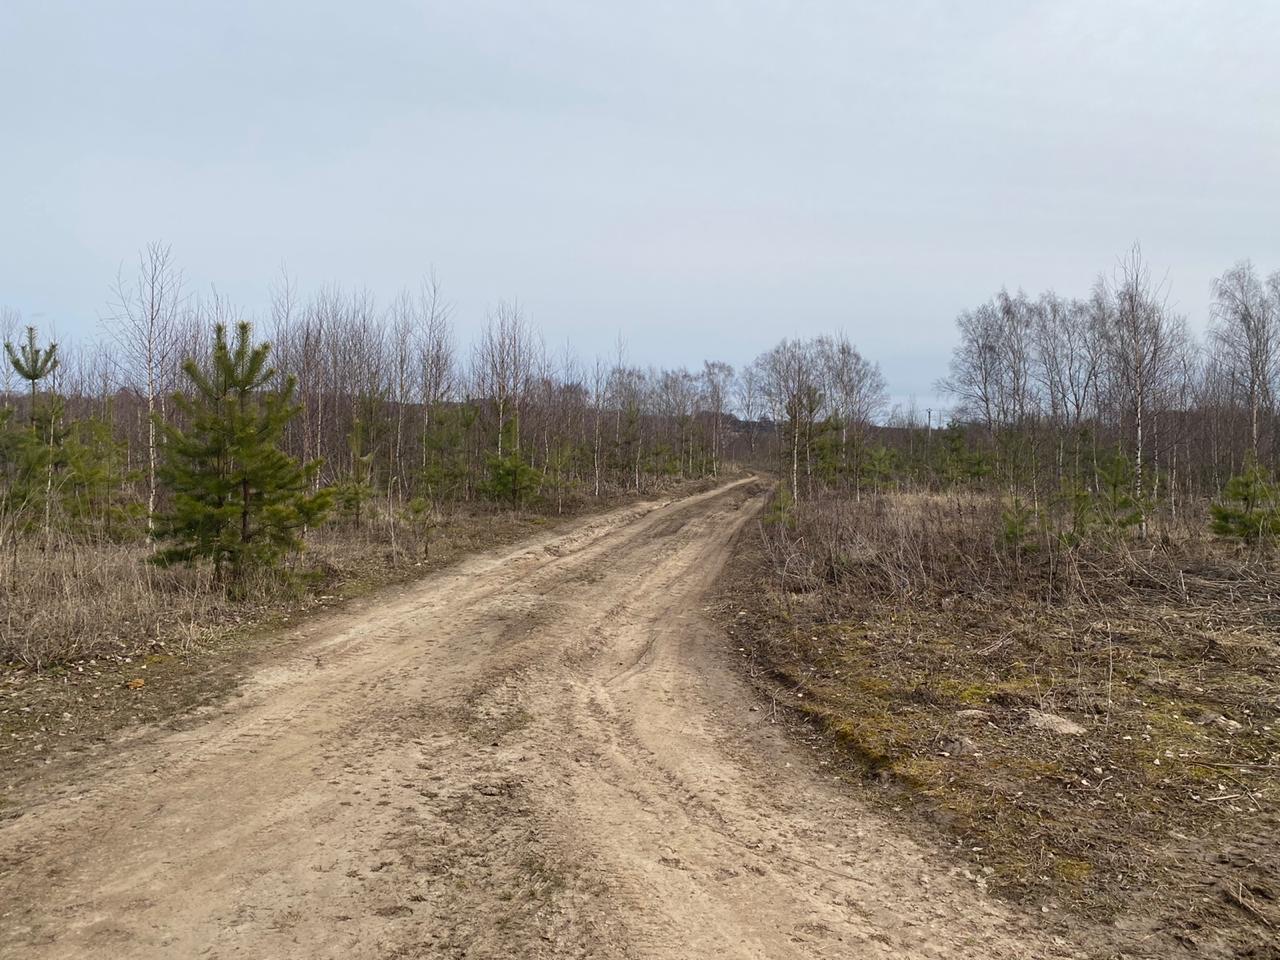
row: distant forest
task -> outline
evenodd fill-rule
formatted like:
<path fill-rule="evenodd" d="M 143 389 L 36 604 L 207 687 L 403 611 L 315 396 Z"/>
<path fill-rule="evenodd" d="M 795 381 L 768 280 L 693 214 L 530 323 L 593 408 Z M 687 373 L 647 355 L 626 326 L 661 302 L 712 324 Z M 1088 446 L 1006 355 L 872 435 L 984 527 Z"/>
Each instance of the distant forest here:
<path fill-rule="evenodd" d="M 698 369 L 638 367 L 625 354 L 585 359 L 551 351 L 516 303 L 498 303 L 470 345 L 458 342 L 447 297 L 433 276 L 382 305 L 366 292 L 326 288 L 304 295 L 286 276 L 273 288 L 268 314 L 252 319 L 247 347 L 265 346 L 263 376 L 246 394 L 288 396 L 274 445 L 303 471 L 300 494 L 328 490 L 325 515 L 358 523 L 373 517 L 483 502 L 561 510 L 566 503 L 628 490 L 644 493 L 669 480 L 719 476 L 730 463 L 776 467 L 790 499 L 811 498 L 819 488 L 861 495 L 887 489 L 992 486 L 1039 503 L 1069 484 L 1095 489 L 1123 460 L 1123 480 L 1144 512 L 1220 495 L 1229 479 L 1252 466 L 1270 472 L 1277 466 L 1275 388 L 1280 369 L 1280 272 L 1265 279 L 1246 261 L 1216 279 L 1213 318 L 1202 341 L 1170 309 L 1136 247 L 1083 298 L 1003 292 L 958 317 L 959 344 L 939 389 L 955 401 L 946 425 L 888 408 L 887 387 L 879 368 L 842 335 L 783 340 L 741 370 L 711 359 Z M 145 538 L 175 505 L 173 445 L 198 415 L 199 372 L 215 368 L 216 330 L 237 331 L 245 316 L 225 298 L 192 296 L 169 247 L 154 243 L 141 252 L 135 273 L 117 279 L 102 338 L 94 343 L 51 343 L 12 309 L 0 312 L 0 335 L 8 351 L 0 383 L 0 544 L 14 552 L 20 542 Z"/>

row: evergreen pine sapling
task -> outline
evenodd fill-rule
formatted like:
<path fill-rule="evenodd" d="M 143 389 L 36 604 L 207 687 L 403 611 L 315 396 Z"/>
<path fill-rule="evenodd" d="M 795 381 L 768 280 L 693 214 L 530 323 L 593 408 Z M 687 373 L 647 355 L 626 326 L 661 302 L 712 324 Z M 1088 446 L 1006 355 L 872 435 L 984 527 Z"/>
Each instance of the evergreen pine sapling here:
<path fill-rule="evenodd" d="M 1118 453 L 1110 459 L 1099 464 L 1097 470 L 1096 513 L 1104 525 L 1114 534 L 1120 535 L 1141 524 L 1145 515 L 1144 504 L 1134 493 L 1134 471 L 1132 461 L 1124 455 Z"/>
<path fill-rule="evenodd" d="M 351 457 L 351 474 L 335 487 L 336 502 L 343 515 L 354 522 L 358 528 L 363 521 L 364 505 L 373 498 L 373 488 L 371 483 L 373 451 L 365 451 L 365 433 L 363 420 L 357 417 L 348 436 L 348 447 Z"/>
<path fill-rule="evenodd" d="M 542 475 L 537 469 L 529 465 L 517 450 L 500 456 L 490 455 L 488 463 L 490 478 L 483 487 L 483 491 L 491 500 L 509 502 L 513 509 L 517 509 L 538 490 Z"/>
<path fill-rule="evenodd" d="M 1002 511 L 1000 521 L 1000 538 L 1004 547 L 1018 557 L 1034 547 L 1033 535 L 1035 531 L 1038 518 L 1036 512 L 1019 497 L 1014 496 Z"/>
<path fill-rule="evenodd" d="M 75 531 L 99 541 L 116 542 L 134 538 L 140 534 L 134 521 L 145 515 L 145 504 L 131 493 L 133 483 L 141 474 L 126 467 L 127 444 L 113 437 L 110 423 L 103 419 L 92 417 L 74 422 L 68 430 L 60 450 L 60 463 L 65 473 L 61 485 L 60 504 L 64 515 Z"/>
<path fill-rule="evenodd" d="M 1271 482 L 1260 465 L 1251 459 L 1240 474 L 1233 476 L 1226 485 L 1222 500 L 1211 505 L 1212 530 L 1219 535 L 1253 544 L 1264 543 L 1280 533 L 1280 495 L 1275 484 Z"/>
<path fill-rule="evenodd" d="M 503 426 L 503 433 L 506 440 L 507 452 L 501 455 L 493 454 L 488 459 L 489 479 L 481 488 L 482 492 L 492 500 L 509 502 L 513 509 L 518 509 L 540 486 L 542 474 L 526 462 L 515 443 L 515 437 L 518 431 L 517 422 L 514 418 Z"/>
<path fill-rule="evenodd" d="M 13 410 L 0 411 L 0 539 L 15 549 L 19 538 L 37 527 L 36 518 L 42 514 L 47 472 L 51 463 L 51 450 L 38 436 L 38 424 L 20 428 L 13 424 Z"/>
<path fill-rule="evenodd" d="M 239 581 L 250 568 L 270 566 L 301 545 L 301 532 L 321 518 L 332 502 L 329 489 L 308 492 L 320 461 L 302 465 L 282 451 L 279 445 L 286 425 L 300 409 L 293 399 L 295 382 L 289 377 L 278 391 L 266 389 L 276 373 L 267 364 L 269 344 L 252 345 L 249 323 L 238 324 L 234 343 L 228 343 L 226 326 L 216 326 L 213 352 L 205 369 L 189 358 L 183 368 L 193 388 L 192 396 L 176 395 L 174 401 L 188 427 L 162 424 L 166 439 L 162 479 L 172 493 L 172 508 L 158 518 L 157 536 L 170 544 L 158 552 L 154 560 L 161 565 L 209 560 L 220 580 Z"/>
<path fill-rule="evenodd" d="M 38 346 L 36 328 L 28 325 L 26 342 L 16 347 L 10 342 L 6 342 L 4 346 L 9 362 L 19 377 L 28 381 L 30 393 L 29 421 L 35 429 L 37 386 L 39 381 L 50 375 L 58 368 L 57 343 L 50 343 L 46 349 Z"/>
<path fill-rule="evenodd" d="M 574 449 L 569 443 L 558 443 L 549 450 L 546 466 L 541 477 L 542 489 L 539 493 L 549 499 L 555 499 L 557 515 L 563 513 L 566 495 L 573 493 L 576 486 L 572 477 L 572 467 L 574 460 Z"/>
<path fill-rule="evenodd" d="M 868 450 L 863 467 L 866 478 L 870 483 L 875 494 L 880 494 L 883 486 L 892 480 L 896 464 L 896 459 L 893 452 L 882 444 L 878 444 Z"/>
<path fill-rule="evenodd" d="M 813 453 L 816 460 L 816 474 L 827 485 L 834 486 L 843 480 L 847 468 L 844 459 L 845 449 L 841 441 L 845 428 L 839 417 L 834 415 L 815 426 L 815 435 L 812 443 Z"/>
<path fill-rule="evenodd" d="M 423 466 L 417 478 L 416 487 L 437 513 L 447 501 L 462 499 L 468 495 L 471 476 L 467 457 L 466 436 L 478 418 L 478 410 L 471 404 L 461 404 L 438 412 L 434 415 L 432 428 L 424 438 Z"/>
<path fill-rule="evenodd" d="M 29 383 L 30 397 L 29 418 L 32 438 L 39 438 L 37 395 L 39 381 L 52 374 L 58 368 L 57 343 L 51 343 L 44 349 L 38 345 L 36 328 L 28 325 L 26 342 L 16 347 L 10 341 L 4 344 L 7 359 L 15 372 Z M 43 494 L 45 546 L 48 547 L 51 534 L 51 504 L 53 492 L 53 462 L 52 449 L 54 442 L 53 430 L 59 420 L 57 414 L 51 411 L 48 421 L 50 431 L 46 439 L 48 448 L 43 455 L 44 463 Z M 31 458 L 42 456 L 36 448 L 26 450 L 29 467 Z"/>
<path fill-rule="evenodd" d="M 1085 540 L 1097 517 L 1097 505 L 1094 497 L 1088 487 L 1076 476 L 1067 475 L 1062 478 L 1052 515 L 1066 518 L 1068 527 L 1059 530 L 1059 540 L 1067 546 L 1077 546 Z"/>

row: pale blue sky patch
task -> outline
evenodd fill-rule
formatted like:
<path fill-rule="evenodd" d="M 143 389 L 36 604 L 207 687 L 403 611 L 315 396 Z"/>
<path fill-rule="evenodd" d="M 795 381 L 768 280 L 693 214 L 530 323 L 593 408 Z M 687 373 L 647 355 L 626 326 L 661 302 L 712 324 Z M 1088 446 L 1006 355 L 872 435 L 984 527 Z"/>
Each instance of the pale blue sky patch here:
<path fill-rule="evenodd" d="M 1270 2 L 876 3 L 325 2 L 113 3 L 8 0 L 0 9 L 0 301 L 70 331 L 91 331 L 118 266 L 149 240 L 169 241 L 194 286 L 213 283 L 251 311 L 261 308 L 283 260 L 306 289 L 329 281 L 370 287 L 384 302 L 434 264 L 465 338 L 499 297 L 517 297 L 554 346 L 571 337 L 581 353 L 608 352 L 621 330 L 638 362 L 698 364 L 707 355 L 740 364 L 782 337 L 843 327 L 869 356 L 882 360 L 894 395 L 927 398 L 951 351 L 953 316 L 1005 285 L 1081 294 L 1136 238 L 1196 327 L 1205 321 L 1211 279 L 1239 258 L 1252 257 L 1264 272 L 1280 268 L 1280 57 L 1280 6 Z"/>

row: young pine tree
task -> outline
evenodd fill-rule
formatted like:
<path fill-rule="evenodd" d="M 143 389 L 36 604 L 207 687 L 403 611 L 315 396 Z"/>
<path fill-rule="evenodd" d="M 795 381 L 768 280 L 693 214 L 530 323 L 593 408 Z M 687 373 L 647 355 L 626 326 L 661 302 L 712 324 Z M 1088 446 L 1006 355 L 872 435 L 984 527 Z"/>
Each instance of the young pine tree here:
<path fill-rule="evenodd" d="M 13 423 L 13 409 L 0 410 L 0 543 L 15 549 L 18 542 L 38 527 L 38 520 L 43 514 L 48 471 L 51 463 L 50 448 L 37 433 L 38 426 L 18 426 Z"/>
<path fill-rule="evenodd" d="M 1222 500 L 1211 505 L 1212 529 L 1216 534 L 1248 543 L 1261 543 L 1271 540 L 1280 533 L 1280 492 L 1255 460 L 1250 460 L 1241 474 L 1232 477 L 1226 485 Z"/>
<path fill-rule="evenodd" d="M 540 472 L 525 461 L 515 443 L 517 421 L 513 419 L 504 426 L 503 431 L 507 441 L 507 452 L 503 455 L 491 455 L 488 459 L 489 478 L 480 488 L 482 493 L 492 500 L 509 502 L 513 509 L 517 509 L 538 490 L 542 476 Z"/>
<path fill-rule="evenodd" d="M 357 417 L 348 436 L 348 447 L 351 457 L 351 471 L 348 477 L 334 488 L 335 499 L 341 513 L 359 527 L 362 523 L 364 507 L 373 497 L 372 472 L 373 450 L 366 450 L 364 423 Z"/>
<path fill-rule="evenodd" d="M 146 514 L 146 505 L 131 492 L 140 474 L 128 468 L 126 444 L 114 438 L 109 421 L 94 416 L 73 422 L 66 431 L 58 452 L 58 466 L 61 472 L 60 488 L 60 505 L 67 525 L 79 536 L 103 542 L 119 542 L 143 535 L 135 521 Z"/>
<path fill-rule="evenodd" d="M 1140 497 L 1134 494 L 1134 477 L 1133 462 L 1127 457 L 1119 453 L 1097 465 L 1097 492 L 1095 498 L 1095 512 L 1102 525 L 1114 536 L 1124 536 L 1130 530 L 1141 525 L 1145 516 L 1146 506 Z"/>
<path fill-rule="evenodd" d="M 19 377 L 28 381 L 30 393 L 29 419 L 34 428 L 37 410 L 36 403 L 38 382 L 52 374 L 58 367 L 57 344 L 53 343 L 43 349 L 38 346 L 36 328 L 28 325 L 26 342 L 16 347 L 10 342 L 6 342 L 4 346 L 9 362 Z"/>
<path fill-rule="evenodd" d="M 880 444 L 868 450 L 863 466 L 865 477 L 872 487 L 874 493 L 878 496 L 884 486 L 892 480 L 896 465 L 896 460 L 893 451 Z"/>
<path fill-rule="evenodd" d="M 226 326 L 217 325 L 213 352 L 207 370 L 188 359 L 183 368 L 194 389 L 193 396 L 175 395 L 175 403 L 188 425 L 185 430 L 165 423 L 165 460 L 159 475 L 174 497 L 171 510 L 157 518 L 157 537 L 170 543 L 155 558 L 161 565 L 211 560 L 219 579 L 239 580 L 252 567 L 270 566 L 301 544 L 301 531 L 321 518 L 330 505 L 331 493 L 327 488 L 308 494 L 309 484 L 319 466 L 319 460 L 302 465 L 278 447 L 285 426 L 301 407 L 293 402 L 294 382 L 290 377 L 278 392 L 265 389 L 275 373 L 267 364 L 269 344 L 252 345 L 249 323 L 237 326 L 234 343 L 228 343 Z"/>
<path fill-rule="evenodd" d="M 537 492 L 542 476 L 540 472 L 525 461 L 517 449 L 502 456 L 491 455 L 488 459 L 489 477 L 488 481 L 482 485 L 482 492 L 492 500 L 508 502 L 513 509 L 518 509 Z"/>
<path fill-rule="evenodd" d="M 58 368 L 57 343 L 52 343 L 43 349 L 38 346 L 35 326 L 27 326 L 26 342 L 17 347 L 8 341 L 4 345 L 8 360 L 14 371 L 29 383 L 30 395 L 29 417 L 32 439 L 39 437 L 37 394 L 39 381 L 52 374 Z M 44 439 L 49 449 L 39 455 L 44 460 L 43 501 L 45 544 L 47 549 L 50 541 L 52 516 L 51 509 L 53 486 L 53 461 L 52 450 L 54 438 L 51 432 Z M 51 411 L 47 420 L 51 431 L 56 428 L 59 420 L 56 412 Z M 28 453 L 38 453 L 33 447 Z"/>
<path fill-rule="evenodd" d="M 1000 519 L 1000 541 L 1005 548 L 1018 557 L 1035 548 L 1034 536 L 1039 518 L 1036 511 L 1015 495 L 1003 508 Z"/>
<path fill-rule="evenodd" d="M 423 466 L 416 479 L 415 488 L 437 514 L 449 502 L 463 499 L 467 496 L 472 476 L 468 461 L 467 436 L 478 418 L 478 410 L 470 404 L 462 404 L 438 411 L 433 415 L 431 429 L 424 435 Z"/>

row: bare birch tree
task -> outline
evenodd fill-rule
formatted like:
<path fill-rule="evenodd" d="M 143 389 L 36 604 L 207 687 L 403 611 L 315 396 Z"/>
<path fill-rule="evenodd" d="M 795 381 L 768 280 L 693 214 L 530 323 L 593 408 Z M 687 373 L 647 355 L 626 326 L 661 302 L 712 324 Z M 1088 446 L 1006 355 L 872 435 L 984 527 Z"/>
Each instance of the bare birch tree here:
<path fill-rule="evenodd" d="M 158 443 L 157 414 L 164 415 L 165 377 L 170 368 L 176 368 L 174 328 L 184 297 L 182 272 L 177 268 L 169 245 L 153 241 L 139 253 L 137 275 L 126 281 L 122 270 L 118 273 L 114 288 L 113 315 L 108 319 L 117 340 L 120 371 L 126 382 L 142 394 L 146 403 L 147 489 L 147 534 L 153 532 L 157 490 Z"/>
<path fill-rule="evenodd" d="M 532 333 L 516 302 L 501 301 L 491 314 L 473 353 L 474 379 L 481 394 L 493 404 L 496 418 L 497 438 L 497 455 L 502 458 L 504 451 L 504 435 L 509 418 L 513 422 L 513 445 L 518 452 L 520 443 L 519 415 L 521 402 L 531 373 L 534 348 Z"/>
<path fill-rule="evenodd" d="M 1226 372 L 1243 390 L 1248 411 L 1251 454 L 1256 460 L 1259 456 L 1263 416 L 1271 410 L 1280 338 L 1280 318 L 1276 300 L 1257 275 L 1251 262 L 1246 260 L 1239 263 L 1214 281 L 1214 291 L 1212 340 L 1223 358 Z"/>

